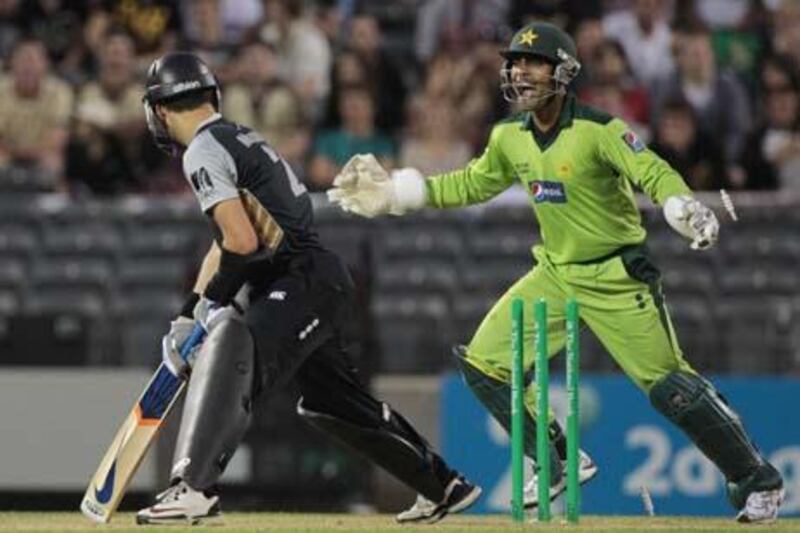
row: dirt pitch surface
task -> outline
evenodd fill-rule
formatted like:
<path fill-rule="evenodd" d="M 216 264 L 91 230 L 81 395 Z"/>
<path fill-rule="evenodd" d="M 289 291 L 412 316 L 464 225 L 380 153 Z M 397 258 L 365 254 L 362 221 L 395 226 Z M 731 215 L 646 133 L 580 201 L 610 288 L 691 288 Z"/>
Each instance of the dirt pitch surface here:
<path fill-rule="evenodd" d="M 388 531 L 408 533 L 427 532 L 463 532 L 467 533 L 520 531 L 543 532 L 547 531 L 636 532 L 659 531 L 769 532 L 800 531 L 800 519 L 782 519 L 772 525 L 758 526 L 736 524 L 732 519 L 683 517 L 605 517 L 591 516 L 581 517 L 580 526 L 563 525 L 560 515 L 547 525 L 530 521 L 519 525 L 513 523 L 508 515 L 471 516 L 452 516 L 434 525 L 401 526 L 395 523 L 392 515 L 362 515 L 278 513 L 226 513 L 221 523 L 206 526 L 182 527 L 176 525 L 167 527 L 136 526 L 132 513 L 120 513 L 107 525 L 94 524 L 78 513 L 62 513 L 8 512 L 0 514 L 0 531 L 79 531 L 100 532 L 110 530 L 115 532 L 128 531 L 141 533 L 190 531 L 196 533 L 204 529 L 210 532 L 283 532 L 287 533 L 348 532 L 379 532 Z"/>

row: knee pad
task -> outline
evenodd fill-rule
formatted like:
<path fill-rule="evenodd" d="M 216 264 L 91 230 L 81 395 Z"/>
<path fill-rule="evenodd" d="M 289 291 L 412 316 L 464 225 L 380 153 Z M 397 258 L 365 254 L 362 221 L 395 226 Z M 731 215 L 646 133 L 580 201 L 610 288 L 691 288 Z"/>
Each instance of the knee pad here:
<path fill-rule="evenodd" d="M 189 382 L 174 458 L 172 477 L 182 479 L 196 490 L 205 490 L 216 483 L 239 444 L 250 423 L 254 377 L 254 347 L 251 335 L 245 324 L 238 319 L 230 319 L 216 327 L 205 341 L 196 359 Z"/>
<path fill-rule="evenodd" d="M 650 390 L 649 397 L 654 408 L 679 427 L 711 461 L 715 463 L 729 482 L 735 482 L 750 475 L 765 462 L 747 435 L 738 415 L 732 410 L 710 382 L 695 374 L 683 371 L 675 371 L 656 382 Z"/>

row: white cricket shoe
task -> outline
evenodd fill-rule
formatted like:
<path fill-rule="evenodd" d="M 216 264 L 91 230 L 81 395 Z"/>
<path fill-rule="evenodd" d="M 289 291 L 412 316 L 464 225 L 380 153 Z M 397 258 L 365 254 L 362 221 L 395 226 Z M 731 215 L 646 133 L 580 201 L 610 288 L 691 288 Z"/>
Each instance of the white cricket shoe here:
<path fill-rule="evenodd" d="M 439 503 L 435 503 L 419 494 L 413 506 L 397 515 L 395 520 L 399 523 L 418 522 L 436 523 L 450 513 L 458 513 L 470 507 L 479 497 L 482 491 L 481 487 L 471 483 L 462 476 L 456 476 L 447 486 L 443 500 Z"/>
<path fill-rule="evenodd" d="M 188 486 L 184 481 L 181 481 L 156 496 L 156 504 L 141 510 L 136 514 L 136 524 L 150 524 L 189 523 L 193 525 L 220 518 L 221 514 L 218 495 L 206 496 L 203 492 L 197 491 Z"/>
<path fill-rule="evenodd" d="M 582 485 L 586 483 L 596 476 L 598 468 L 589 455 L 584 450 L 579 450 L 579 463 L 578 472 L 579 484 Z M 523 506 L 527 509 L 538 507 L 538 496 L 537 481 L 538 475 L 535 471 L 532 479 L 525 485 L 523 497 Z M 552 501 L 560 495 L 566 490 L 567 475 L 566 466 L 566 462 L 562 462 L 562 466 L 563 474 L 559 482 L 550 486 L 550 500 Z"/>
<path fill-rule="evenodd" d="M 785 491 L 782 489 L 771 490 L 751 493 L 747 498 L 744 508 L 737 514 L 736 521 L 743 523 L 767 523 L 775 521 L 778 514 L 778 510 L 784 499 Z"/>

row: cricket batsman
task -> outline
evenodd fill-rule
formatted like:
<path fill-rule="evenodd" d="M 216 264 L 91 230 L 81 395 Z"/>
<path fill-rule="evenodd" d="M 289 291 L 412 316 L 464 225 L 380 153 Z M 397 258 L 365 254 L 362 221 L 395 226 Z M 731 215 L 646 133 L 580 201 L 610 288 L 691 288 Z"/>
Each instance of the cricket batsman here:
<path fill-rule="evenodd" d="M 662 292 L 660 274 L 649 255 L 633 190 L 634 186 L 662 207 L 669 226 L 691 241 L 690 248 L 701 251 L 715 244 L 720 224 L 712 211 L 695 199 L 680 175 L 649 149 L 623 121 L 581 104 L 568 87 L 580 69 L 573 40 L 558 27 L 535 21 L 518 31 L 502 55 L 506 59 L 501 74 L 503 95 L 523 111 L 493 126 L 485 152 L 462 169 L 426 178 L 412 167 L 387 173 L 371 155 L 353 157 L 337 177 L 328 197 L 344 210 L 368 217 L 384 214 L 401 215 L 424 207 L 449 208 L 485 202 L 518 181 L 525 189 L 541 228 L 541 244 L 534 247 L 535 267 L 509 288 L 484 318 L 468 346 L 458 351 L 458 365 L 468 386 L 506 430 L 510 420 L 511 303 L 516 297 L 529 301 L 544 297 L 553 311 L 548 318 L 550 357 L 563 349 L 565 342 L 565 300 L 576 297 L 580 304 L 580 317 L 633 382 L 647 395 L 653 407 L 681 429 L 722 472 L 727 482 L 727 494 L 740 522 L 764 522 L 774 520 L 784 495 L 781 475 L 754 446 L 737 415 L 710 382 L 699 375 L 683 357 Z M 552 499 L 564 490 L 565 437 L 551 413 L 544 414 L 550 418 Z M 530 386 L 526 392 L 526 454 L 535 460 L 535 393 Z M 533 324 L 525 324 L 524 365 L 533 367 Z M 587 482 L 598 470 L 587 454 L 581 452 L 580 481 Z M 535 478 L 526 488 L 525 504 L 536 506 Z M 411 518 L 424 500 L 405 513 Z"/>
<path fill-rule="evenodd" d="M 163 363 L 175 374 L 189 379 L 169 487 L 157 496 L 155 503 L 136 514 L 139 524 L 196 523 L 217 518 L 221 514 L 217 483 L 247 430 L 259 397 L 292 379 L 302 393 L 296 411 L 306 421 L 359 452 L 434 503 L 420 519 L 430 523 L 473 505 L 482 491 L 450 467 L 400 413 L 373 397 L 360 381 L 346 350 L 342 332 L 353 297 L 353 283 L 341 259 L 321 244 L 314 229 L 312 206 L 305 188 L 282 157 L 256 132 L 226 120 L 217 112 L 220 101 L 219 85 L 207 66 L 194 53 L 174 52 L 157 59 L 149 68 L 144 99 L 147 125 L 157 145 L 172 155 L 181 155 L 185 175 L 216 237 L 200 269 L 194 292 L 162 340 Z M 199 352 L 187 362 L 177 353 L 197 322 L 208 332 Z M 247 306 L 239 305 L 238 294 L 247 291 Z"/>

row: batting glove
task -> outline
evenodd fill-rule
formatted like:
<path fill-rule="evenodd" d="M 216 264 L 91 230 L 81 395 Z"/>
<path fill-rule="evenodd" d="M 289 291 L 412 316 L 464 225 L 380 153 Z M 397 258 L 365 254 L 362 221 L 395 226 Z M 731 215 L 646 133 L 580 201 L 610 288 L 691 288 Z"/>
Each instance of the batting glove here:
<path fill-rule="evenodd" d="M 195 321 L 199 323 L 208 335 L 217 326 L 221 323 L 226 320 L 240 315 L 239 311 L 232 305 L 223 306 L 216 302 L 202 296 L 194 308 L 193 314 Z"/>
<path fill-rule="evenodd" d="M 193 329 L 195 324 L 194 320 L 183 316 L 180 316 L 170 323 L 170 330 L 162 339 L 162 361 L 174 376 L 188 376 L 193 362 L 195 358 L 197 349 L 196 348 L 191 351 L 187 359 L 181 358 L 180 348 L 189 337 Z"/>

